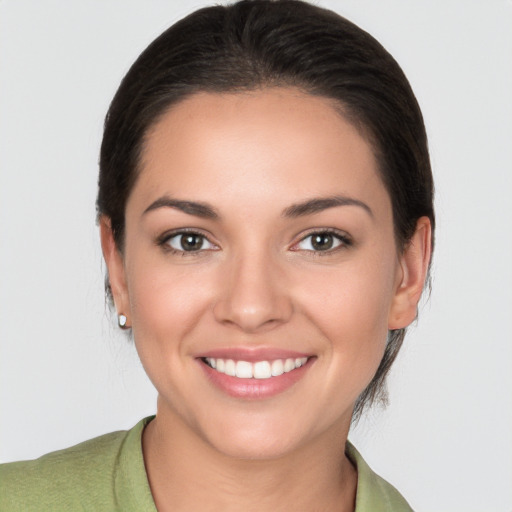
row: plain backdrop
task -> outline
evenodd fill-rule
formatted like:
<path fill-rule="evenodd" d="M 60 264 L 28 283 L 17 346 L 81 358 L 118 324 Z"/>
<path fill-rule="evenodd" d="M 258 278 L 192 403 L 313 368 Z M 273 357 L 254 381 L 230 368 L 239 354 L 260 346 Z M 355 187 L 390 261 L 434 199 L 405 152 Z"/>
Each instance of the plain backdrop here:
<path fill-rule="evenodd" d="M 374 0 L 325 0 L 316 3 L 336 10 L 372 33 L 395 56 L 409 78 L 423 110 L 427 126 L 437 190 L 436 200 L 438 224 L 431 299 L 423 305 L 390 378 L 390 404 L 386 411 L 373 411 L 350 436 L 374 469 L 392 482 L 418 511 L 512 512 L 512 2 L 508 0 Z M 205 2 L 144 0 L 0 0 L 0 460 L 7 461 L 34 457 L 113 430 L 130 428 L 143 416 L 155 412 L 155 392 L 142 371 L 131 342 L 118 333 L 103 296 L 103 266 L 95 220 L 97 164 L 104 115 L 123 74 L 149 42 L 172 23 Z"/>

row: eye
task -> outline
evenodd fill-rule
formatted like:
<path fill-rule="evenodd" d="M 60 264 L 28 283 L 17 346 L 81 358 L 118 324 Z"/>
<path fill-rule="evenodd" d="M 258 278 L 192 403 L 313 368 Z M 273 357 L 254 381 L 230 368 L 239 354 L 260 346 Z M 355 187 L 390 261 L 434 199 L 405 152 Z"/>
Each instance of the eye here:
<path fill-rule="evenodd" d="M 305 237 L 292 248 L 295 250 L 299 250 L 319 252 L 326 252 L 335 250 L 343 246 L 347 246 L 351 245 L 351 241 L 347 236 L 327 231 L 320 231 L 309 234 Z"/>
<path fill-rule="evenodd" d="M 161 242 L 169 246 L 174 250 L 181 252 L 196 252 L 204 250 L 209 250 L 216 249 L 216 246 L 212 243 L 202 234 L 191 232 L 181 232 L 167 237 L 166 239 Z"/>

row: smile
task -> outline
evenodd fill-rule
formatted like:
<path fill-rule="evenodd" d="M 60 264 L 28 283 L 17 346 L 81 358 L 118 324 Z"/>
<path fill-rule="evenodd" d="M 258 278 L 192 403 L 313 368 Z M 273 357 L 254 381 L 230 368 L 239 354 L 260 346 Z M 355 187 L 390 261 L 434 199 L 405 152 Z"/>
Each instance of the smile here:
<path fill-rule="evenodd" d="M 241 360 L 225 359 L 219 358 L 207 357 L 202 359 L 208 366 L 216 371 L 216 372 L 241 379 L 269 379 L 283 375 L 303 366 L 308 361 L 308 357 L 267 360 L 252 362 Z"/>

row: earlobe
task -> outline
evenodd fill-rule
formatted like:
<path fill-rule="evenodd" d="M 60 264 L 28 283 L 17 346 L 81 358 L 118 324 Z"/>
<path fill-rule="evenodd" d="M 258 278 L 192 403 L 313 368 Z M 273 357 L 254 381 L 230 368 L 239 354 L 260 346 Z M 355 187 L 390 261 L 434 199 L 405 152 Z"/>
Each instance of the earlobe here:
<path fill-rule="evenodd" d="M 388 320 L 388 329 L 391 330 L 405 328 L 415 320 L 417 313 L 417 308 L 424 286 L 427 275 L 431 254 L 431 225 L 429 217 L 421 217 L 417 222 L 415 232 L 400 258 L 401 274 L 400 279 L 396 289 Z"/>
<path fill-rule="evenodd" d="M 100 236 L 103 255 L 107 268 L 109 281 L 115 306 L 117 313 L 129 318 L 129 298 L 126 283 L 124 263 L 123 256 L 118 248 L 113 235 L 110 219 L 106 216 L 102 216 L 99 223 L 100 227 Z"/>

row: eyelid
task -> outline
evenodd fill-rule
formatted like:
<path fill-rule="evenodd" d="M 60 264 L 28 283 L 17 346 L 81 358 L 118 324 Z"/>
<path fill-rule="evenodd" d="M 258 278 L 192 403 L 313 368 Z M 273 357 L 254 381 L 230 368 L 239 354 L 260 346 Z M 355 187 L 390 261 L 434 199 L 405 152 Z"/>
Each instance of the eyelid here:
<path fill-rule="evenodd" d="M 219 245 L 212 241 L 212 237 L 201 229 L 195 228 L 177 228 L 165 232 L 158 236 L 156 240 L 156 245 L 160 246 L 168 251 L 185 255 L 192 255 L 202 253 L 207 251 L 219 250 Z M 196 235 L 204 238 L 214 248 L 200 249 L 196 251 L 187 251 L 173 248 L 168 242 L 173 238 L 182 235 L 186 235 L 189 234 Z"/>
<path fill-rule="evenodd" d="M 295 241 L 289 249 L 293 251 L 303 251 L 321 255 L 335 252 L 340 249 L 350 247 L 354 244 L 351 236 L 347 232 L 333 228 L 313 228 L 300 234 L 297 241 Z M 309 237 L 320 234 L 329 234 L 338 239 L 341 243 L 336 247 L 322 251 L 318 250 L 318 251 L 307 249 L 303 249 L 297 248 L 298 245 Z"/>
<path fill-rule="evenodd" d="M 207 251 L 220 250 L 219 244 L 212 241 L 211 235 L 198 228 L 177 228 L 165 232 L 156 238 L 156 245 L 163 247 L 166 250 L 184 255 L 191 255 L 201 253 Z M 349 247 L 353 245 L 352 237 L 346 232 L 335 228 L 311 228 L 305 232 L 301 233 L 289 248 L 292 251 L 303 251 L 318 254 L 327 254 L 335 252 L 340 249 Z M 168 241 L 176 236 L 190 234 L 197 235 L 204 238 L 214 248 L 200 249 L 196 251 L 188 251 L 176 249 L 169 245 Z M 297 247 L 303 241 L 316 234 L 330 234 L 337 238 L 341 243 L 336 247 L 322 251 L 319 250 L 301 249 Z"/>

